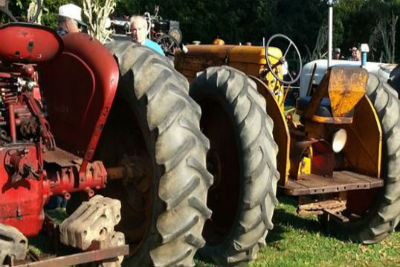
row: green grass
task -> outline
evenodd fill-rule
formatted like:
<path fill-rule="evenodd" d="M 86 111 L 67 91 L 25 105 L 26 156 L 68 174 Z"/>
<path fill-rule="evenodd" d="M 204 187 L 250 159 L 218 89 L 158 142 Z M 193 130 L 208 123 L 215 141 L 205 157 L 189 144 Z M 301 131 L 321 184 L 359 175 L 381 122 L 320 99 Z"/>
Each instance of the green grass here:
<path fill-rule="evenodd" d="M 340 267 L 353 267 L 372 266 L 376 267 L 385 266 L 400 266 L 400 232 L 393 233 L 381 243 L 367 246 L 340 240 L 324 233 L 318 221 L 316 216 L 304 217 L 297 216 L 296 211 L 296 203 L 293 198 L 285 197 L 279 197 L 280 203 L 276 209 L 273 219 L 274 225 L 274 229 L 270 231 L 267 237 L 267 246 L 259 251 L 258 259 L 250 263 L 249 266 L 254 267 L 259 266 L 278 267 L 286 267 L 320 266 L 327 267 L 331 266 Z M 46 213 L 60 223 L 65 217 L 65 211 L 61 209 L 51 210 Z M 40 251 L 46 241 L 40 236 L 33 241 L 31 248 Z M 216 266 L 211 263 L 195 259 L 196 266 Z"/>
<path fill-rule="evenodd" d="M 267 235 L 267 246 L 259 251 L 257 260 L 250 263 L 249 266 L 287 267 L 319 266 L 351 267 L 372 266 L 400 266 L 400 232 L 394 233 L 379 244 L 371 245 L 367 246 L 337 239 L 337 238 L 324 234 L 316 216 L 306 217 L 300 217 L 296 215 L 296 208 L 295 201 L 288 197 L 282 197 L 273 217 L 274 229 Z M 196 266 L 213 266 L 212 264 L 196 260 Z"/>

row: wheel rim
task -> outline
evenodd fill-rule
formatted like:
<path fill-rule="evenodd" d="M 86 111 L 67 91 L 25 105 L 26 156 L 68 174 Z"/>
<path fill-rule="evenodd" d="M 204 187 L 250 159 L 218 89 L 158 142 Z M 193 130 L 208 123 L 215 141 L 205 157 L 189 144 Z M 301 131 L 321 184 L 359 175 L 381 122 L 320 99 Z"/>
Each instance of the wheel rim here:
<path fill-rule="evenodd" d="M 141 132 L 136 118 L 127 104 L 116 99 L 106 125 L 98 148 L 96 157 L 101 159 L 107 167 L 117 166 L 127 164 L 142 165 L 141 168 L 144 172 L 142 176 L 129 179 L 110 181 L 103 193 L 106 196 L 119 199 L 121 202 L 121 221 L 116 227 L 116 231 L 121 231 L 125 234 L 126 242 L 132 245 L 134 249 L 130 255 L 134 255 L 148 234 L 152 221 L 154 198 L 154 182 L 153 161 L 151 156 L 146 149 L 145 141 Z M 128 121 L 132 123 L 128 124 L 122 124 L 121 121 Z M 124 114 L 122 118 L 120 114 Z"/>
<path fill-rule="evenodd" d="M 230 122 L 231 120 L 220 105 L 215 102 L 202 105 L 202 112 L 201 127 L 203 132 L 210 141 L 210 151 L 207 157 L 207 166 L 209 170 L 214 176 L 214 185 L 210 188 L 207 200 L 207 205 L 212 211 L 212 215 L 211 219 L 206 221 L 203 232 L 203 235 L 209 245 L 218 245 L 227 239 L 234 225 L 235 219 L 237 215 L 240 193 L 240 174 L 239 161 L 237 147 L 237 143 L 234 138 L 234 130 Z"/>

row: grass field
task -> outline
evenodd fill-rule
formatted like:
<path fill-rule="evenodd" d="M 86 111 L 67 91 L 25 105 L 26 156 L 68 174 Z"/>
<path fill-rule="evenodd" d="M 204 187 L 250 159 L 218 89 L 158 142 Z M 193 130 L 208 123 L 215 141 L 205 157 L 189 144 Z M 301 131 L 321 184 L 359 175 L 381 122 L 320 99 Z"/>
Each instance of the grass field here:
<path fill-rule="evenodd" d="M 390 266 L 400 266 L 400 232 L 396 232 L 392 234 L 382 242 L 374 245 L 366 246 L 345 241 L 324 234 L 322 229 L 316 217 L 300 217 L 296 215 L 296 205 L 294 200 L 288 197 L 279 198 L 280 203 L 276 209 L 273 219 L 274 225 L 274 229 L 270 231 L 267 237 L 267 246 L 260 251 L 257 260 L 250 263 L 249 266 L 288 267 L 300 267 L 307 266 L 326 267 L 333 266 L 337 267 Z M 55 209 L 50 215 L 57 220 L 61 221 L 65 217 L 65 213 Z M 215 266 L 213 264 L 196 259 L 196 267 Z M 37 237 L 34 243 L 37 247 L 42 247 L 45 242 L 42 237 Z"/>
<path fill-rule="evenodd" d="M 260 251 L 257 260 L 249 264 L 249 266 L 288 267 L 316 266 L 321 267 L 333 266 L 337 267 L 386 266 L 400 266 L 400 232 L 396 232 L 379 244 L 366 246 L 345 241 L 324 234 L 320 225 L 315 216 L 311 217 L 297 217 L 296 212 L 295 201 L 287 197 L 282 197 L 273 217 L 274 229 L 267 235 L 267 246 Z M 212 264 L 198 260 L 195 266 L 213 266 Z"/>

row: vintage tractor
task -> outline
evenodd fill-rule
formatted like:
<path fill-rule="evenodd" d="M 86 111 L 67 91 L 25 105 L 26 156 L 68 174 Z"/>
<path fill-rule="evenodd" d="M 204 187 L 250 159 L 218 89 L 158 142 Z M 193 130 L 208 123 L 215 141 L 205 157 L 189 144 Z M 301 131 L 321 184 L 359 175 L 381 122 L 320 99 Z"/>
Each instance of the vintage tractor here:
<path fill-rule="evenodd" d="M 259 247 L 265 243 L 265 236 L 272 227 L 271 218 L 276 204 L 275 193 L 278 186 L 279 192 L 298 198 L 298 214 L 318 214 L 323 225 L 329 230 L 345 238 L 368 244 L 378 242 L 387 236 L 396 226 L 400 213 L 399 205 L 400 175 L 400 103 L 395 92 L 389 86 L 359 67 L 347 68 L 333 67 L 328 69 L 319 85 L 313 87 L 311 81 L 304 90 L 308 93 L 297 100 L 296 105 L 291 107 L 284 104 L 291 85 L 298 80 L 301 72 L 301 57 L 295 44 L 284 35 L 276 35 L 271 37 L 265 46 L 209 45 L 189 45 L 188 53 L 176 55 L 175 67 L 191 81 L 190 94 L 202 108 L 201 128 L 210 141 L 210 151 L 207 158 L 208 170 L 214 174 L 215 182 L 208 195 L 208 204 L 213 212 L 202 231 L 207 244 L 199 252 L 204 256 L 222 264 L 234 264 L 254 258 Z M 278 49 L 278 44 L 286 49 Z"/>
<path fill-rule="evenodd" d="M 107 48 L 93 38 L 83 33 L 70 33 L 61 38 L 51 29 L 37 24 L 17 22 L 8 9 L 8 1 L 0 0 L 0 9 L 12 22 L 0 26 L 0 186 L 0 264 L 31 266 L 68 266 L 87 262 L 109 260 L 103 266 L 116 266 L 121 262 L 119 256 L 125 255 L 129 266 L 192 266 L 195 251 L 205 243 L 201 235 L 205 219 L 212 214 L 206 205 L 206 193 L 213 180 L 206 168 L 206 153 L 209 143 L 199 129 L 200 108 L 188 95 L 188 81 L 176 72 L 164 58 L 146 48 L 137 46 L 130 42 L 110 43 Z M 28 237 L 37 236 L 42 229 L 50 229 L 53 237 L 59 233 L 62 244 L 82 250 L 77 254 L 40 260 L 34 253 L 27 253 Z M 60 195 L 69 200 L 67 208 L 72 214 L 57 227 L 45 214 L 44 206 L 52 195 Z M 30 258 L 36 262 L 24 262 Z M 96 195 L 100 191 L 105 197 Z"/>

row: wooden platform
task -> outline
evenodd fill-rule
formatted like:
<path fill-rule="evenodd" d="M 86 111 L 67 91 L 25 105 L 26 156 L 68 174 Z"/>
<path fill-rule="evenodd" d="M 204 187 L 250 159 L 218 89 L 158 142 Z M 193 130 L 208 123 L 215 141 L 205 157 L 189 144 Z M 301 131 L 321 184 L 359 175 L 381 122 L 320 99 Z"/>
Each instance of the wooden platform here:
<path fill-rule="evenodd" d="M 383 186 L 383 180 L 376 178 L 348 171 L 340 171 L 338 172 L 334 172 L 333 177 L 324 177 L 312 174 L 300 176 L 300 180 L 293 180 L 289 178 L 285 186 L 279 185 L 279 188 L 286 194 L 295 196 L 302 195 L 321 194 L 328 193 L 345 191 L 354 190 L 359 190 L 375 188 Z"/>

